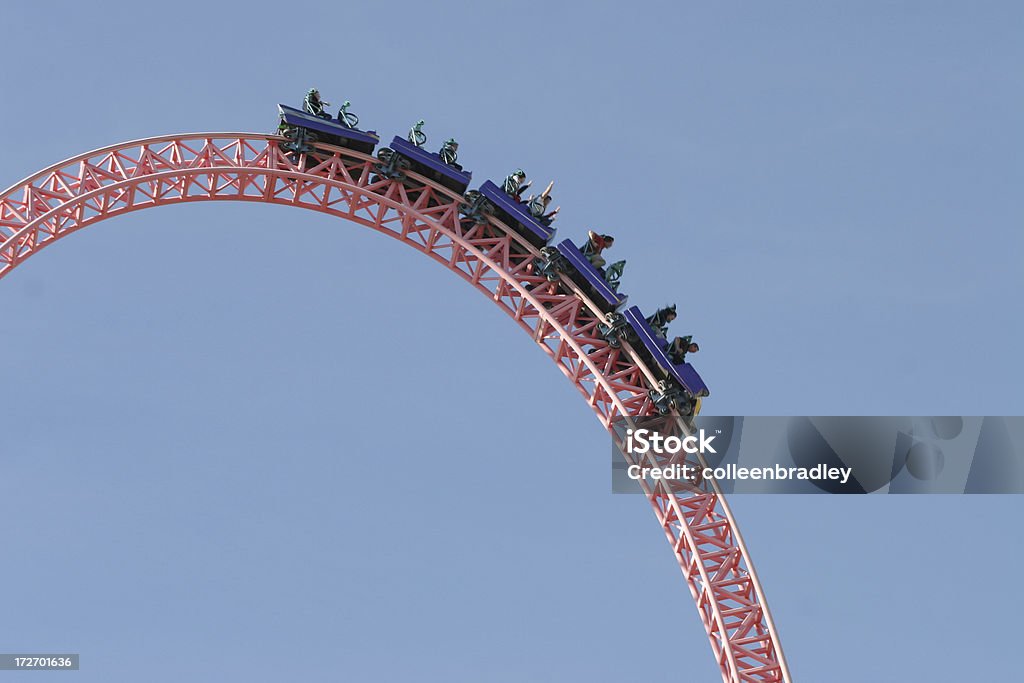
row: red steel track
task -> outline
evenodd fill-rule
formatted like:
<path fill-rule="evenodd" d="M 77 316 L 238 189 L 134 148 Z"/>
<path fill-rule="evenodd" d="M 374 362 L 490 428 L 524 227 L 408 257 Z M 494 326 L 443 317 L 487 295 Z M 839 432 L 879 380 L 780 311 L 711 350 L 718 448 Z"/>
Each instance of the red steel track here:
<path fill-rule="evenodd" d="M 649 369 L 634 360 L 628 344 L 612 349 L 595 329 L 603 315 L 571 281 L 563 277 L 560 289 L 532 270 L 538 250 L 491 216 L 485 224 L 460 220 L 461 195 L 410 172 L 404 181 L 375 178 L 376 158 L 345 149 L 319 145 L 316 157 L 296 157 L 278 148 L 282 138 L 250 133 L 201 133 L 163 136 L 128 142 L 84 154 L 43 170 L 0 194 L 0 277 L 63 236 L 103 220 L 140 209 L 184 202 L 219 200 L 258 202 L 302 207 L 364 225 L 396 239 L 444 265 L 487 296 L 527 333 L 575 385 L 607 430 L 614 420 L 658 414 L 647 392 L 657 384 Z M 700 488 L 662 480 L 655 486 L 640 482 L 686 579 L 725 682 L 792 680 L 760 585 L 727 503 L 713 482 Z"/>

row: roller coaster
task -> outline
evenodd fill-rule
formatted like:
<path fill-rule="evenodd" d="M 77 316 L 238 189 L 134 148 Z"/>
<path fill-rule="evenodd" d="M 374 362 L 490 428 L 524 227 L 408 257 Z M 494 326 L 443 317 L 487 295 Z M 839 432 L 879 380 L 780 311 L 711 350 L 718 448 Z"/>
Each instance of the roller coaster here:
<path fill-rule="evenodd" d="M 360 130 L 345 104 L 337 120 L 281 104 L 277 133 L 197 133 L 160 136 L 122 143 L 76 156 L 35 173 L 0 194 L 0 279 L 40 250 L 67 235 L 104 220 L 146 208 L 195 201 L 248 201 L 309 209 L 373 229 L 407 245 L 454 272 L 504 311 L 553 361 L 580 393 L 615 441 L 616 425 L 655 415 L 668 420 L 679 433 L 690 433 L 708 388 L 693 366 L 671 355 L 668 342 L 636 306 L 624 309 L 627 297 L 618 292 L 618 271 L 596 267 L 586 251 L 567 239 L 554 243 L 553 214 L 545 214 L 490 179 L 471 190 L 472 174 L 455 163 L 457 144 L 450 138 L 437 154 L 424 149 L 421 121 L 406 139 L 397 136 L 384 148 L 376 132 Z M 727 502 L 714 481 L 639 481 L 679 565 L 725 681 L 792 681 L 761 585 Z M 669 464 L 667 456 L 645 455 L 652 467 Z M 703 467 L 702 455 L 687 456 Z M 546 206 L 550 187 L 540 197 Z"/>

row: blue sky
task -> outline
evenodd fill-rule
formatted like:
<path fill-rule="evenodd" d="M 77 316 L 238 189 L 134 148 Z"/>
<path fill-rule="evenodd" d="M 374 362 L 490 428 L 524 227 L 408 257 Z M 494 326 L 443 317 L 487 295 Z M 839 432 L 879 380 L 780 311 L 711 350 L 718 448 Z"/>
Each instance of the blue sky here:
<path fill-rule="evenodd" d="M 0 453 L 0 526 L 6 540 L 0 650 L 81 652 L 82 671 L 36 676 L 85 681 L 327 680 L 522 681 L 716 680 L 716 667 L 685 585 L 649 509 L 636 497 L 610 495 L 606 436 L 574 390 L 510 320 L 444 270 L 376 234 L 315 214 L 274 207 L 223 204 L 169 207 L 119 218 L 64 239 L 0 282 L 0 373 L 6 397 Z M 1021 8 L 1013 3 L 627 3 L 334 3 L 297 9 L 278 3 L 72 6 L 11 3 L 5 12 L 2 186 L 61 159 L 115 142 L 171 132 L 273 130 L 277 101 L 295 102 L 314 84 L 335 104 L 347 98 L 364 123 L 389 137 L 423 117 L 432 143 L 457 136 L 461 161 L 481 182 L 522 166 L 538 184 L 554 178 L 560 236 L 579 237 L 592 227 L 617 236 L 613 256 L 628 260 L 621 290 L 646 311 L 677 301 L 676 334 L 693 334 L 702 347 L 694 362 L 713 391 L 704 410 L 721 415 L 1021 414 L 1021 319 L 1012 303 L 1022 288 Z M 1020 497 L 736 497 L 731 501 L 772 606 L 796 681 L 997 680 L 1011 671 L 1022 593 L 1000 575 L 1021 564 Z"/>

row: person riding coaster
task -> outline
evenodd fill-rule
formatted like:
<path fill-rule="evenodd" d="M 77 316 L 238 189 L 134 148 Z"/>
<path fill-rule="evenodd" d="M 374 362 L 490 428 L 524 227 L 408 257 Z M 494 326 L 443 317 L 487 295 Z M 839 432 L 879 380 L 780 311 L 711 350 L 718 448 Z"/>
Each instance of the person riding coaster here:
<path fill-rule="evenodd" d="M 325 108 L 331 105 L 321 99 L 319 91 L 315 88 L 310 88 L 303 101 L 303 110 L 310 114 L 330 120 L 332 118 L 330 114 L 324 111 Z"/>
<path fill-rule="evenodd" d="M 458 142 L 453 138 L 447 139 L 438 153 L 444 163 L 451 166 L 458 166 L 461 170 L 461 167 L 456 163 L 457 159 Z"/>
<path fill-rule="evenodd" d="M 422 132 L 422 128 L 425 124 L 425 120 L 418 120 L 410 130 L 407 138 L 409 142 L 418 147 L 422 147 L 426 142 L 427 138 L 426 134 Z"/>
<path fill-rule="evenodd" d="M 603 250 L 611 247 L 615 239 L 610 235 L 603 234 L 598 234 L 591 230 L 588 233 L 588 240 L 581 249 L 581 252 L 597 270 L 602 271 L 607 262 L 601 254 Z"/>
<path fill-rule="evenodd" d="M 667 350 L 669 358 L 673 363 L 679 364 L 683 364 L 687 353 L 695 353 L 699 351 L 699 345 L 692 341 L 692 336 L 688 335 L 681 337 L 676 337 Z"/>
<path fill-rule="evenodd" d="M 662 338 L 667 340 L 668 332 L 668 325 L 677 318 L 676 303 L 659 309 L 652 315 L 645 319 L 655 333 Z"/>
<path fill-rule="evenodd" d="M 551 201 L 550 191 L 553 187 L 554 181 L 551 181 L 543 193 L 537 197 L 531 196 L 528 198 L 527 203 L 531 215 L 544 225 L 549 227 L 560 210 L 560 206 L 549 213 L 545 213 Z"/>
<path fill-rule="evenodd" d="M 506 177 L 503 183 L 502 188 L 504 192 L 512 197 L 517 201 L 521 201 L 521 195 L 533 182 L 524 182 L 526 178 L 526 173 L 521 169 L 516 169 Z"/>

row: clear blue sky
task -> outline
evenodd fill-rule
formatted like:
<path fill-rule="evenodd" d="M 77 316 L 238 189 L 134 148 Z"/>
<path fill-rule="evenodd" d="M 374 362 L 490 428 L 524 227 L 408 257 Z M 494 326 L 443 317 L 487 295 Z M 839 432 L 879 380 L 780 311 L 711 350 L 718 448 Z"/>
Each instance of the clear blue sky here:
<path fill-rule="evenodd" d="M 170 207 L 111 220 L 47 248 L 0 283 L 0 382 L 6 399 L 0 423 L 1 651 L 74 651 L 83 656 L 80 673 L 36 674 L 41 680 L 114 681 L 713 681 L 718 673 L 689 595 L 650 510 L 636 497 L 609 494 L 608 439 L 572 387 L 515 325 L 444 269 L 374 233 L 323 216 L 277 207 L 223 204 Z M 461 159 L 481 182 L 521 165 L 539 184 L 554 178 L 560 235 L 581 236 L 589 226 L 617 235 L 614 256 L 628 259 L 622 290 L 646 310 L 675 301 L 681 314 L 673 329 L 702 343 L 695 363 L 713 390 L 705 411 L 717 414 L 1021 414 L 1022 260 L 1022 18 L 1018 3 L 669 3 L 620 3 L 325 3 L 321 10 L 274 3 L 8 4 L 4 13 L 0 186 L 82 151 L 141 136 L 201 130 L 271 131 L 278 101 L 297 102 L 313 84 L 388 137 L 424 117 L 432 143 L 456 135 Z M 748 497 L 732 501 L 773 608 L 796 681 L 808 682 L 1005 680 L 1015 665 L 1023 594 L 1011 575 L 1024 559 L 1018 526 L 1024 497 Z"/>

